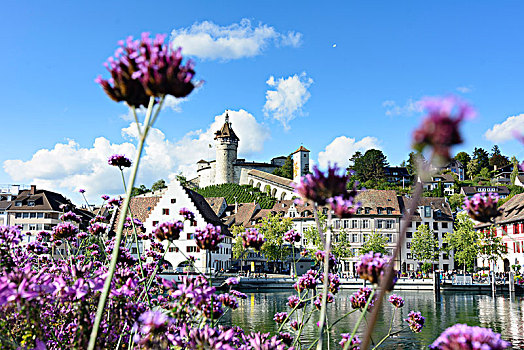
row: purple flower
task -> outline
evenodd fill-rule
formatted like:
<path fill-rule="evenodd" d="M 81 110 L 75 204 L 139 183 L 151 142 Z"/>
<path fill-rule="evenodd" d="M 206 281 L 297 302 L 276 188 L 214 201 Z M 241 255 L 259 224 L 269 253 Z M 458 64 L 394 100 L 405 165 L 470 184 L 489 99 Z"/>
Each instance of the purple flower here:
<path fill-rule="evenodd" d="M 401 297 L 395 294 L 393 294 L 388 298 L 389 302 L 397 308 L 403 307 L 404 305 L 404 299 Z"/>
<path fill-rule="evenodd" d="M 265 240 L 264 236 L 260 233 L 259 233 L 257 229 L 252 228 L 250 229 L 246 229 L 246 231 L 241 234 L 241 237 L 243 241 L 243 247 L 247 249 L 248 248 L 252 248 L 256 250 L 260 250 L 265 241 Z"/>
<path fill-rule="evenodd" d="M 53 235 L 54 239 L 67 239 L 75 236 L 78 232 L 78 227 L 68 222 L 64 222 L 66 223 L 61 223 L 53 227 Z"/>
<path fill-rule="evenodd" d="M 218 245 L 223 241 L 224 237 L 221 233 L 221 229 L 220 226 L 215 226 L 211 224 L 207 224 L 205 228 L 201 229 L 197 228 L 195 231 L 194 238 L 198 247 L 212 251 L 219 249 Z"/>
<path fill-rule="evenodd" d="M 316 252 L 315 253 L 315 257 L 318 263 L 324 263 L 325 259 L 325 252 L 320 250 Z M 337 261 L 335 257 L 332 253 L 331 254 L 330 252 L 328 262 L 329 260 L 329 267 L 330 269 L 334 269 L 338 262 Z"/>
<path fill-rule="evenodd" d="M 176 240 L 180 238 L 180 233 L 184 230 L 184 226 L 183 222 L 179 221 L 168 221 L 159 224 L 154 228 L 153 232 L 156 237 L 161 241 L 165 240 L 169 240 L 171 241 Z"/>
<path fill-rule="evenodd" d="M 193 221 L 195 218 L 195 216 L 193 212 L 192 212 L 187 208 L 181 208 L 179 212 L 179 214 L 185 219 L 183 220 Z"/>
<path fill-rule="evenodd" d="M 248 349 L 259 350 L 284 350 L 286 347 L 280 339 L 276 336 L 270 337 L 270 333 L 262 333 L 258 332 L 256 333 L 252 333 L 246 337 L 246 341 L 247 345 L 249 345 Z"/>
<path fill-rule="evenodd" d="M 82 194 L 83 194 L 87 191 L 84 189 L 79 189 L 78 192 Z"/>
<path fill-rule="evenodd" d="M 351 333 L 343 333 L 345 334 L 341 334 L 342 338 L 342 339 L 339 343 L 343 348 L 347 342 L 350 341 L 350 344 L 349 349 L 352 350 L 360 350 L 360 348 L 359 346 L 361 342 L 359 338 L 356 335 L 350 340 Z"/>
<path fill-rule="evenodd" d="M 119 207 L 121 205 L 122 201 L 122 199 L 120 198 L 113 198 L 107 201 L 106 207 L 110 208 L 113 207 Z"/>
<path fill-rule="evenodd" d="M 79 216 L 71 211 L 69 211 L 60 216 L 60 220 L 63 221 L 71 221 L 79 223 L 81 220 L 80 216 Z"/>
<path fill-rule="evenodd" d="M 94 222 L 88 228 L 89 233 L 95 236 L 100 236 L 106 233 L 108 226 L 108 225 L 102 223 Z"/>
<path fill-rule="evenodd" d="M 314 300 L 313 304 L 319 311 L 321 308 L 323 295 L 322 293 L 318 295 L 318 297 Z M 327 296 L 327 303 L 333 303 L 334 301 L 334 296 L 330 293 L 328 293 Z"/>
<path fill-rule="evenodd" d="M 470 199 L 466 197 L 464 201 L 464 205 L 463 207 L 467 212 L 469 216 L 475 220 L 482 222 L 490 222 L 496 217 L 501 215 L 501 211 L 497 207 L 497 203 L 499 199 L 499 195 L 496 193 L 489 193 L 485 195 L 481 195 L 479 192 Z"/>
<path fill-rule="evenodd" d="M 185 324 L 180 330 L 181 337 L 174 337 L 174 341 L 176 348 L 189 349 L 232 350 L 238 348 L 231 346 L 239 343 L 239 339 L 237 338 L 235 328 L 225 329 L 225 327 L 213 328 L 206 324 L 201 327 L 189 327 Z M 167 349 L 171 347 L 163 347 Z"/>
<path fill-rule="evenodd" d="M 140 345 L 149 345 L 148 348 L 157 348 L 151 345 L 158 344 L 165 335 L 168 328 L 168 325 L 171 321 L 166 315 L 159 311 L 147 311 L 139 317 L 138 323 L 133 326 L 136 333 L 134 339 L 135 342 Z"/>
<path fill-rule="evenodd" d="M 112 77 L 110 80 L 104 80 L 99 76 L 95 81 L 101 85 L 108 96 L 116 102 L 125 101 L 128 105 L 138 107 L 142 105 L 147 106 L 150 96 L 158 97 L 171 94 L 175 97 L 185 97 L 193 90 L 194 85 L 191 81 L 194 75 L 193 62 L 188 62 L 185 66 L 181 65 L 182 60 L 181 49 L 172 50 L 164 43 L 165 35 L 157 35 L 155 39 L 150 38 L 149 33 L 143 33 L 140 40 L 134 40 L 131 36 L 125 41 L 120 42 L 120 48 L 116 51 L 115 56 L 108 59 L 106 66 Z"/>
<path fill-rule="evenodd" d="M 299 292 L 300 292 L 306 289 L 314 289 L 318 283 L 318 272 L 314 270 L 308 270 L 306 273 L 299 277 L 297 281 L 294 285 L 293 287 Z"/>
<path fill-rule="evenodd" d="M 238 302 L 235 297 L 231 295 L 226 293 L 227 294 L 220 294 L 217 298 L 223 305 L 228 307 L 232 309 L 233 310 L 237 309 L 239 305 Z"/>
<path fill-rule="evenodd" d="M 247 299 L 247 295 L 246 294 L 236 290 L 231 290 L 229 293 L 233 295 L 238 298 L 245 299 Z"/>
<path fill-rule="evenodd" d="M 349 299 L 353 308 L 355 309 L 359 309 L 363 310 L 372 292 L 372 289 L 368 287 L 362 287 L 356 292 L 351 295 Z M 373 297 L 368 306 L 367 312 L 368 311 L 370 311 L 377 297 Z"/>
<path fill-rule="evenodd" d="M 510 343 L 501 339 L 501 335 L 492 331 L 491 329 L 487 328 L 469 326 L 465 324 L 456 324 L 446 329 L 430 346 L 430 349 L 449 350 L 457 349 L 470 350 L 502 350 L 511 347 Z"/>
<path fill-rule="evenodd" d="M 413 132 L 413 145 L 416 150 L 422 152 L 424 148 L 428 146 L 433 148 L 433 153 L 445 159 L 449 159 L 449 150 L 451 146 L 463 143 L 459 130 L 459 126 L 462 120 L 473 117 L 475 113 L 471 106 L 454 96 L 443 98 L 426 98 L 421 103 L 428 113 L 421 126 Z"/>
<path fill-rule="evenodd" d="M 297 309 L 301 309 L 302 308 L 305 306 L 305 302 L 301 301 L 299 297 L 295 295 L 292 295 L 288 297 L 288 303 L 289 307 L 293 309 L 296 307 Z"/>
<path fill-rule="evenodd" d="M 105 201 L 107 201 L 110 197 L 107 195 L 102 195 L 101 198 L 102 199 Z"/>
<path fill-rule="evenodd" d="M 280 312 L 275 314 L 273 320 L 277 323 L 284 323 L 284 322 L 288 316 L 288 313 L 286 312 Z"/>
<path fill-rule="evenodd" d="M 301 238 L 301 234 L 298 232 L 292 229 L 285 233 L 283 239 L 287 242 L 292 243 L 296 242 L 300 242 Z"/>
<path fill-rule="evenodd" d="M 100 215 L 98 215 L 96 216 L 89 221 L 90 225 L 91 224 L 98 222 L 102 223 L 107 221 L 105 217 Z"/>
<path fill-rule="evenodd" d="M 342 218 L 348 218 L 354 215 L 357 211 L 360 206 L 360 203 L 355 203 L 355 196 L 357 195 L 356 186 L 352 191 L 348 192 L 345 196 L 338 196 L 328 199 L 328 203 L 329 203 L 333 212 L 337 217 Z"/>
<path fill-rule="evenodd" d="M 378 284 L 385 273 L 387 269 L 388 265 L 390 261 L 390 257 L 384 256 L 380 253 L 369 252 L 365 254 L 360 257 L 360 261 L 356 265 L 356 271 L 360 278 L 367 280 L 374 284 Z M 388 290 L 392 290 L 394 286 L 394 280 L 392 285 L 388 286 Z"/>
<path fill-rule="evenodd" d="M 308 174 L 301 178 L 299 184 L 294 185 L 295 190 L 303 199 L 315 202 L 319 205 L 325 205 L 331 197 L 332 198 L 341 196 L 345 199 L 348 194 L 347 185 L 349 178 L 346 172 L 335 164 L 332 168 L 329 164 L 327 174 L 322 173 L 317 166 L 313 166 L 313 174 Z"/>
<path fill-rule="evenodd" d="M 340 288 L 340 279 L 337 274 L 329 273 L 328 276 L 329 283 L 328 286 L 329 291 L 334 294 L 338 293 L 338 292 Z M 324 280 L 324 274 L 321 274 L 320 277 L 320 281 L 323 282 Z"/>
<path fill-rule="evenodd" d="M 232 277 L 225 279 L 225 283 L 229 286 L 234 285 L 238 285 L 239 282 L 237 278 Z"/>
<path fill-rule="evenodd" d="M 286 332 L 280 332 L 278 335 L 278 339 L 282 340 L 283 343 L 288 346 L 291 346 L 293 342 L 293 337 L 290 333 Z"/>
<path fill-rule="evenodd" d="M 425 317 L 422 316 L 420 312 L 409 311 L 411 312 L 408 314 L 408 318 L 404 321 L 408 322 L 411 329 L 414 333 L 417 333 L 422 332 L 421 331 L 424 326 L 425 321 Z"/>
<path fill-rule="evenodd" d="M 108 160 L 108 164 L 112 166 L 118 167 L 121 171 L 123 168 L 127 168 L 131 167 L 132 163 L 130 159 L 129 159 L 123 155 L 117 154 L 113 154 L 115 155 L 110 156 Z"/>
<path fill-rule="evenodd" d="M 301 322 L 300 324 L 297 320 L 293 320 L 289 322 L 289 326 L 294 330 L 296 331 L 297 330 L 300 328 Z"/>

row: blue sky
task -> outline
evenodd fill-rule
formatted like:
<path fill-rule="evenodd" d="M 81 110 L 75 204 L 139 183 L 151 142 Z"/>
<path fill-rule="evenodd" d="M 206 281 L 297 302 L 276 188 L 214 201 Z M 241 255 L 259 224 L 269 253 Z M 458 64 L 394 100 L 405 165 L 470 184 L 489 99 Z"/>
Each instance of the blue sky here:
<path fill-rule="evenodd" d="M 3 71 L 2 93 L 3 123 L 0 183 L 35 183 L 39 186 L 61 191 L 77 202 L 81 199 L 75 191 L 80 187 L 87 188 L 90 200 L 104 193 L 121 193 L 118 174 L 104 162 L 114 152 L 133 153 L 135 142 L 125 106 L 108 99 L 94 80 L 99 73 L 107 77 L 103 63 L 116 49 L 118 40 L 144 32 L 175 34 L 172 38 L 187 47 L 196 63 L 197 77 L 206 83 L 186 100 L 162 112 L 150 144 L 139 181 L 149 186 L 155 179 L 166 178 L 179 171 L 191 175 L 194 159 L 213 158 L 213 152 L 206 148 L 212 128 L 220 123 L 225 109 L 232 110 L 233 128 L 240 130 L 241 156 L 255 160 L 268 160 L 274 156 L 291 153 L 302 144 L 311 150 L 311 159 L 324 165 L 328 159 L 345 163 L 354 151 L 378 146 L 386 153 L 391 164 L 398 164 L 408 156 L 411 132 L 421 119 L 416 101 L 425 96 L 456 94 L 471 102 L 477 109 L 478 117 L 463 127 L 466 144 L 456 149 L 471 152 L 476 145 L 489 149 L 497 142 L 504 154 L 524 158 L 523 146 L 511 139 L 510 129 L 524 130 L 524 3 L 516 1 L 424 1 L 324 2 L 302 1 L 226 2 L 204 1 L 159 1 L 154 3 L 130 1 L 50 2 L 5 2 L 0 18 L 0 33 L 4 49 L 0 61 Z"/>

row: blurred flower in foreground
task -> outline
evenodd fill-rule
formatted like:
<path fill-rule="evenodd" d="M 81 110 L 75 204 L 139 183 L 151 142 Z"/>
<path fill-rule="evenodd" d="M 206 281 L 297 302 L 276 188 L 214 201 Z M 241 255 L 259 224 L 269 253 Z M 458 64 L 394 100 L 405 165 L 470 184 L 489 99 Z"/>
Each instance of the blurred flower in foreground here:
<path fill-rule="evenodd" d="M 199 228 L 195 229 L 194 237 L 196 241 L 197 246 L 202 249 L 205 249 L 213 251 L 217 250 L 219 247 L 218 245 L 223 241 L 224 237 L 221 233 L 221 229 L 220 226 L 214 226 L 211 224 L 207 224 L 205 228 L 201 229 Z"/>
<path fill-rule="evenodd" d="M 425 317 L 422 316 L 420 312 L 410 311 L 409 315 L 408 313 L 408 318 L 404 321 L 408 322 L 411 329 L 414 333 L 418 333 L 421 332 L 423 327 L 424 327 L 425 321 Z"/>
<path fill-rule="evenodd" d="M 125 155 L 114 154 L 108 159 L 108 163 L 109 165 L 118 167 L 121 171 L 124 168 L 132 167 L 131 166 L 132 163 L 130 159 L 124 156 Z"/>
<path fill-rule="evenodd" d="M 365 254 L 360 257 L 360 261 L 356 265 L 356 271 L 359 276 L 363 279 L 368 281 L 374 284 L 379 284 L 381 279 L 385 274 L 389 263 L 391 258 L 378 253 L 369 252 Z M 387 286 L 387 290 L 392 290 L 396 281 L 397 280 L 393 280 L 392 285 Z"/>
<path fill-rule="evenodd" d="M 509 348 L 511 345 L 510 343 L 501 339 L 501 335 L 492 331 L 491 329 L 479 327 L 471 327 L 465 324 L 457 324 L 448 328 L 430 345 L 430 349 L 449 350 L 455 349 L 472 350 L 501 350 Z"/>
<path fill-rule="evenodd" d="M 164 43 L 166 35 L 157 35 L 153 40 L 148 33 L 143 33 L 140 40 L 135 40 L 130 36 L 124 41 L 119 42 L 120 47 L 115 52 L 114 57 L 110 57 L 105 65 L 111 75 L 110 80 L 104 80 L 99 76 L 95 81 L 100 84 L 108 96 L 113 100 L 117 102 L 125 101 L 130 107 L 147 106 L 151 96 L 158 97 L 166 95 L 171 95 L 175 97 L 186 97 L 195 87 L 191 80 L 194 76 L 193 63 L 190 61 L 182 65 L 181 49 L 172 50 Z"/>
<path fill-rule="evenodd" d="M 499 195 L 496 193 L 489 193 L 485 195 L 481 195 L 479 192 L 470 199 L 466 197 L 464 201 L 464 205 L 463 207 L 467 212 L 469 216 L 475 220 L 482 222 L 489 222 L 496 217 L 501 215 L 501 211 L 497 207 L 497 203 L 499 199 Z"/>
<path fill-rule="evenodd" d="M 259 233 L 258 230 L 254 229 L 246 229 L 246 231 L 241 234 L 241 237 L 243 241 L 243 247 L 246 248 L 252 248 L 256 250 L 260 250 L 265 241 L 263 234 Z"/>
<path fill-rule="evenodd" d="M 463 141 L 459 131 L 459 126 L 462 121 L 474 117 L 475 113 L 472 107 L 465 102 L 453 96 L 442 98 L 425 98 L 421 103 L 424 108 L 428 113 L 419 128 L 414 131 L 413 138 L 413 147 L 418 151 L 422 152 L 427 146 L 432 147 L 434 155 L 446 160 L 450 157 L 449 150 L 454 145 L 461 144 Z"/>
<path fill-rule="evenodd" d="M 325 174 L 319 170 L 317 166 L 313 166 L 313 174 L 308 174 L 301 178 L 300 182 L 294 185 L 296 194 L 297 192 L 303 199 L 315 202 L 319 205 L 324 205 L 332 198 L 341 196 L 345 198 L 348 192 L 346 187 L 349 180 L 349 176 L 344 169 L 339 168 L 336 164 L 332 167 L 329 164 L 327 174 Z"/>

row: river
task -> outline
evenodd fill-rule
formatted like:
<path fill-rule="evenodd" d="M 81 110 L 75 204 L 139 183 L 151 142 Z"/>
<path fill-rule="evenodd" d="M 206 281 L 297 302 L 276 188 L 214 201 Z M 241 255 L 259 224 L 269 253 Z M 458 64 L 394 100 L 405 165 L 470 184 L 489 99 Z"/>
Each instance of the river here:
<path fill-rule="evenodd" d="M 515 349 L 524 349 L 524 298 L 518 296 L 512 299 L 507 295 L 498 295 L 494 298 L 489 294 L 451 293 L 442 293 L 440 300 L 436 302 L 432 293 L 423 291 L 417 292 L 401 292 L 396 293 L 405 299 L 405 306 L 397 312 L 393 325 L 393 329 L 398 329 L 407 323 L 401 321 L 406 317 L 410 310 L 420 311 L 426 318 L 426 325 L 420 334 L 413 334 L 409 329 L 402 331 L 399 335 L 384 342 L 379 349 L 426 349 L 443 330 L 456 323 L 460 323 L 491 328 L 495 331 L 502 334 L 503 339 L 511 341 Z M 277 312 L 285 311 L 289 312 L 290 308 L 286 305 L 288 296 L 293 292 L 258 292 L 247 292 L 248 298 L 239 302 L 239 308 L 225 317 L 225 323 L 240 326 L 247 331 L 276 332 L 278 327 L 273 320 L 273 315 Z M 335 302 L 329 307 L 328 318 L 332 322 L 352 309 L 348 297 L 355 291 L 342 290 L 336 295 Z M 335 325 L 331 338 L 332 349 L 339 349 L 340 334 L 350 332 L 358 317 L 360 312 L 355 312 L 342 321 Z M 391 303 L 385 303 L 382 307 L 379 320 L 373 336 L 375 343 L 387 333 L 393 310 Z M 318 318 L 318 312 L 314 321 L 308 324 L 303 333 L 303 343 L 310 343 L 316 336 L 317 329 L 315 324 Z"/>

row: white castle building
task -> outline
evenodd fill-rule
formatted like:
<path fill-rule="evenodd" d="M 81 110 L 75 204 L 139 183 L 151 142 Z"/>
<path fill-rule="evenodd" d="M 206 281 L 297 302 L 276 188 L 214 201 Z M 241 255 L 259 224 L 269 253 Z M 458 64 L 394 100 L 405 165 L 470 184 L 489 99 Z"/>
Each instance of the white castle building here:
<path fill-rule="evenodd" d="M 249 162 L 244 159 L 239 159 L 237 156 L 238 145 L 240 140 L 233 130 L 232 125 L 226 112 L 224 125 L 215 133 L 216 151 L 216 160 L 200 160 L 197 164 L 197 177 L 195 182 L 202 188 L 212 185 L 217 185 L 227 183 L 248 184 L 258 188 L 262 191 L 268 192 L 273 196 L 280 199 L 291 199 L 293 195 L 293 188 L 290 184 L 309 172 L 309 151 L 302 146 L 293 153 L 293 180 L 270 174 L 276 169 L 282 166 L 285 162 L 287 156 L 281 156 L 273 158 L 270 163 L 258 162 Z"/>

